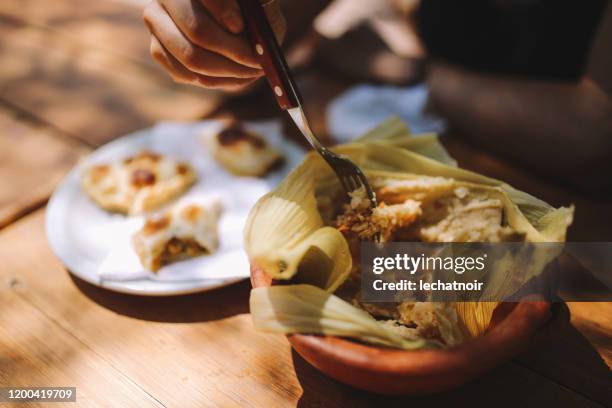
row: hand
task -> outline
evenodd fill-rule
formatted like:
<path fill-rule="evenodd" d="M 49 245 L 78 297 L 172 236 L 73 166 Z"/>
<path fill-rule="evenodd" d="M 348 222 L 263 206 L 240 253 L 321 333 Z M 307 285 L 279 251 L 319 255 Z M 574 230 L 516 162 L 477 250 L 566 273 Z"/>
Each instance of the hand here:
<path fill-rule="evenodd" d="M 150 51 L 152 56 L 170 75 L 176 82 L 190 84 L 208 88 L 220 88 L 228 90 L 235 90 L 248 86 L 263 75 L 262 71 L 252 47 L 247 38 L 243 35 L 244 23 L 236 0 L 154 0 L 144 9 L 144 20 L 151 33 Z M 276 0 L 266 2 L 264 8 L 277 38 L 281 41 L 285 33 L 285 21 Z"/>

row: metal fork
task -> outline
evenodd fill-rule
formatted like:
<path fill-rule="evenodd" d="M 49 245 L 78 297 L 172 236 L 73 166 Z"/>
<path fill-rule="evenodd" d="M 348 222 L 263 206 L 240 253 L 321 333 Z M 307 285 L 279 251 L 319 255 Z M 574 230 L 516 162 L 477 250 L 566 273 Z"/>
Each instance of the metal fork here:
<path fill-rule="evenodd" d="M 259 59 L 261 65 L 281 109 L 287 110 L 298 128 L 316 151 L 326 160 L 340 180 L 344 190 L 348 193 L 364 188 L 372 206 L 376 208 L 376 197 L 363 172 L 349 159 L 333 152 L 321 144 L 310 128 L 302 107 L 301 97 L 293 79 L 281 49 L 277 42 L 272 29 L 266 17 L 264 9 L 259 0 L 238 0 L 246 27 L 249 38 Z"/>
<path fill-rule="evenodd" d="M 376 198 L 375 194 L 361 169 L 346 157 L 336 154 L 321 144 L 312 131 L 307 121 L 302 108 L 298 107 L 286 109 L 297 126 L 315 150 L 323 157 L 333 170 L 340 180 L 341 184 L 346 192 L 350 193 L 363 187 L 370 201 L 372 207 L 376 207 Z"/>

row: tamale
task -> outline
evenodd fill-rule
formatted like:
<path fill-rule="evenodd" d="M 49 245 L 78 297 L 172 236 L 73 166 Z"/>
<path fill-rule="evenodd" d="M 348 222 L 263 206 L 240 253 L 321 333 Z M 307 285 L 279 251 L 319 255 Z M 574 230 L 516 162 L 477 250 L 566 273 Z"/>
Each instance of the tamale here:
<path fill-rule="evenodd" d="M 357 300 L 338 296 L 358 269 L 353 259 L 356 242 L 369 237 L 368 228 L 356 222 L 338 219 L 338 208 L 330 208 L 342 194 L 339 183 L 326 163 L 315 154 L 310 154 L 276 189 L 260 199 L 251 212 L 245 230 L 245 246 L 250 260 L 274 279 L 289 281 L 282 285 L 255 289 L 251 292 L 251 312 L 256 328 L 283 333 L 304 333 L 337 335 L 365 342 L 407 349 L 455 345 L 467 337 L 480 335 L 487 330 L 496 302 L 463 302 L 435 305 L 402 304 L 393 306 L 388 317 L 363 312 L 368 309 Z M 362 168 L 382 200 L 382 208 L 376 210 L 387 223 L 368 217 L 362 221 L 390 227 L 386 239 L 422 240 L 428 242 L 494 242 L 517 239 L 528 242 L 563 242 L 573 216 L 573 207 L 555 208 L 500 181 L 458 168 L 434 135 L 415 137 L 398 119 L 391 119 L 354 142 L 333 148 L 336 152 L 347 156 Z M 537 275 L 556 254 L 544 252 L 537 254 L 523 280 Z M 516 284 L 502 264 L 493 275 L 497 288 L 509 286 L 506 281 Z M 432 210 L 432 203 L 443 203 L 444 212 L 439 214 Z M 428 333 L 432 327 L 437 330 L 435 334 Z"/>

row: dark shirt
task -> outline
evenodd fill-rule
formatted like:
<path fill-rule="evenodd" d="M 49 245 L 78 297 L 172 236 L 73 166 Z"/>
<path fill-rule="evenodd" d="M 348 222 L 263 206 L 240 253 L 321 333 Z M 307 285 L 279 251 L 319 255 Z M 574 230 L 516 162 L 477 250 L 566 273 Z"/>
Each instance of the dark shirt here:
<path fill-rule="evenodd" d="M 422 0 L 419 12 L 419 30 L 430 57 L 480 71 L 543 79 L 575 80 L 583 75 L 591 43 L 606 4 L 606 0 Z"/>

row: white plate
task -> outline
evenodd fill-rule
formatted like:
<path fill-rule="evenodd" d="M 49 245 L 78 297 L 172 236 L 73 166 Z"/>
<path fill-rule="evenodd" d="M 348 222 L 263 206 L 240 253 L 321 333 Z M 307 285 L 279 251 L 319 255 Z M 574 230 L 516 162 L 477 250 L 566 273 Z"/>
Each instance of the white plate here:
<path fill-rule="evenodd" d="M 216 279 L 201 279 L 174 281 L 162 281 L 149 278 L 141 278 L 129 280 L 101 280 L 98 273 L 101 264 L 107 257 L 110 251 L 108 247 L 101 246 L 93 233 L 104 229 L 112 232 L 114 227 L 130 221 L 130 217 L 109 213 L 99 208 L 89 200 L 80 188 L 80 176 L 82 169 L 94 163 L 113 161 L 136 153 L 142 149 L 152 147 L 155 133 L 170 131 L 175 134 L 181 134 L 171 143 L 182 143 L 186 140 L 193 144 L 193 138 L 198 138 L 201 127 L 220 122 L 208 121 L 193 124 L 175 123 L 167 123 L 133 133 L 120 138 L 101 147 L 72 169 L 53 194 L 47 207 L 46 218 L 46 234 L 51 247 L 72 274 L 92 284 L 118 292 L 150 296 L 177 295 L 205 291 L 234 283 L 248 277 L 248 269 L 228 278 Z M 266 192 L 271 189 L 286 176 L 291 169 L 301 162 L 304 152 L 300 147 L 280 137 L 280 125 L 268 123 L 247 123 L 246 127 L 265 135 L 270 141 L 283 151 L 285 158 L 285 165 L 271 173 L 264 179 Z M 219 166 L 206 153 L 202 144 L 201 153 L 197 160 L 206 167 L 212 165 Z M 236 178 L 236 182 L 244 181 L 244 178 Z M 238 237 L 228 237 L 235 242 Z M 206 175 L 200 174 L 200 181 Z M 223 233 L 219 239 L 224 240 Z"/>

